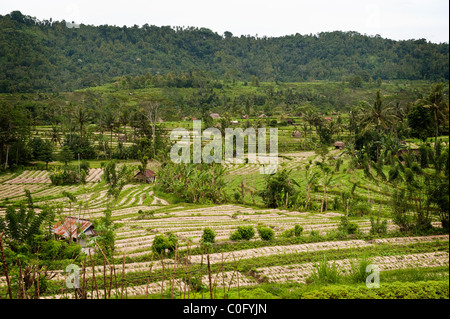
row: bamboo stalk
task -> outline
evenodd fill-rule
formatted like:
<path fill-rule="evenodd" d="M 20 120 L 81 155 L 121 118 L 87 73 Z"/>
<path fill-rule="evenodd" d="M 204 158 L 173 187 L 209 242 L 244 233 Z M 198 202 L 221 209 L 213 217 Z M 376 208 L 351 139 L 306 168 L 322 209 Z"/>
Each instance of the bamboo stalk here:
<path fill-rule="evenodd" d="M 162 271 L 163 269 L 162 273 L 161 290 L 161 299 L 163 299 L 163 289 L 165 276 L 165 272 L 163 258 L 163 254 L 161 251 L 161 257 Z"/>
<path fill-rule="evenodd" d="M 121 292 L 121 299 L 123 299 L 123 288 L 126 274 L 125 271 L 125 254 L 126 254 L 124 251 L 123 260 L 122 271 L 122 275 Z"/>
<path fill-rule="evenodd" d="M 225 296 L 225 285 L 224 270 L 224 264 L 223 251 L 221 255 L 222 262 L 221 266 L 222 270 L 223 287 L 224 293 L 224 298 Z"/>
<path fill-rule="evenodd" d="M 91 263 L 93 275 L 92 274 L 96 290 L 97 298 L 98 300 L 99 298 L 99 296 L 97 283 L 95 275 L 95 269 L 92 258 L 90 250 L 89 251 L 89 255 Z M 92 298 L 93 296 L 93 291 L 92 293 Z"/>
<path fill-rule="evenodd" d="M 188 261 L 188 258 L 186 254 L 185 263 L 185 273 L 184 280 L 183 295 L 183 299 L 186 299 L 186 294 L 187 278 Z"/>
<path fill-rule="evenodd" d="M 173 270 L 172 278 L 171 293 L 171 299 L 173 299 L 173 292 L 174 288 L 175 274 L 176 267 L 177 253 L 177 246 L 176 244 L 175 250 L 175 254 Z"/>
<path fill-rule="evenodd" d="M 24 285 L 22 283 L 22 273 L 21 260 L 20 258 L 18 259 L 19 263 L 19 280 L 18 295 L 18 299 L 25 299 L 25 292 Z"/>
<path fill-rule="evenodd" d="M 203 274 L 203 254 L 204 250 L 202 246 L 201 255 L 201 263 L 200 274 L 199 278 L 200 276 L 200 282 Z M 203 289 L 201 289 L 202 296 L 202 300 L 204 298 Z M 195 296 L 194 297 L 195 299 Z"/>
<path fill-rule="evenodd" d="M 106 259 L 104 255 L 103 256 L 103 271 L 104 279 L 103 277 L 104 285 L 104 299 L 108 298 L 107 297 L 106 284 Z"/>
<path fill-rule="evenodd" d="M 40 299 L 39 285 L 40 277 L 39 260 L 39 247 L 38 245 L 37 255 L 36 253 L 37 259 L 37 280 L 36 284 L 37 288 L 37 299 Z"/>
<path fill-rule="evenodd" d="M 82 299 L 86 299 L 87 298 L 87 294 L 85 288 L 86 290 L 86 261 L 84 258 L 83 265 L 83 276 L 82 293 Z"/>
<path fill-rule="evenodd" d="M 209 252 L 207 255 L 208 274 L 209 282 L 210 298 L 211 299 L 213 299 L 212 285 L 211 276 L 211 270 L 210 265 Z"/>
<path fill-rule="evenodd" d="M 151 273 L 152 268 L 153 264 L 153 263 L 150 265 L 149 274 L 147 278 L 146 294 L 146 299 L 148 299 L 148 290 L 149 284 Z"/>

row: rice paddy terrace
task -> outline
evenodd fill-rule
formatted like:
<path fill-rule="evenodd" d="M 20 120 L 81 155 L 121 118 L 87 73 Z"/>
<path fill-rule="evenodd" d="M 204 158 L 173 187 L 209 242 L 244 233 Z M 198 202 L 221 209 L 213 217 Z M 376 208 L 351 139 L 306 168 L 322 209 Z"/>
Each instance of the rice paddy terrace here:
<path fill-rule="evenodd" d="M 92 298 L 134 296 L 167 296 L 167 290 L 179 298 L 191 298 L 208 297 L 192 287 L 193 278 L 222 292 L 238 289 L 249 289 L 266 285 L 284 285 L 303 286 L 308 284 L 318 262 L 326 257 L 326 262 L 338 266 L 343 274 L 351 272 L 352 266 L 363 258 L 368 258 L 388 278 L 399 276 L 399 271 L 418 270 L 423 278 L 448 277 L 449 251 L 448 235 L 404 237 L 398 236 L 397 227 L 389 218 L 381 217 L 387 221 L 388 235 L 377 238 L 367 236 L 339 238 L 333 235 L 339 226 L 342 212 L 330 210 L 322 212 L 269 209 L 257 204 L 245 205 L 238 203 L 215 205 L 172 204 L 154 193 L 153 184 L 134 183 L 125 185 L 113 208 L 111 216 L 116 226 L 116 233 L 114 257 L 104 265 L 93 265 L 84 269 L 84 276 L 89 281 L 96 277 L 99 283 L 106 277 L 111 283 L 108 288 L 92 289 L 86 293 Z M 0 210 L 0 215 L 5 215 L 6 205 L 26 199 L 25 190 L 30 190 L 37 212 L 46 204 L 60 205 L 64 216 L 76 215 L 82 218 L 91 219 L 103 216 L 107 202 L 107 184 L 102 180 L 103 168 L 94 168 L 89 171 L 86 185 L 64 186 L 51 186 L 48 171 L 26 170 L 19 174 L 10 173 L 0 176 L 0 201 L 4 204 Z M 251 241 L 230 241 L 230 235 L 238 226 L 268 226 L 275 232 L 275 240 L 263 241 L 257 233 Z M 372 211 L 382 214 L 388 209 L 383 198 L 383 192 L 379 186 L 363 182 L 355 191 L 369 200 Z M 152 255 L 152 244 L 156 235 L 172 232 L 179 239 L 176 253 L 162 258 Z M 294 174 L 301 176 L 301 170 L 309 160 L 316 155 L 312 152 L 283 154 L 280 160 L 280 167 L 292 169 Z M 259 176 L 257 164 L 245 165 L 228 164 L 227 178 L 256 179 L 253 186 L 257 187 L 263 177 Z M 67 276 L 63 269 L 52 269 L 54 286 L 42 298 L 72 298 L 73 291 L 61 289 Z M 205 227 L 211 228 L 216 234 L 215 243 L 207 252 L 201 249 L 200 240 Z M 371 226 L 370 215 L 351 218 L 358 226 L 361 234 L 369 234 Z M 301 237 L 286 238 L 282 235 L 296 225 L 303 226 Z M 359 177 L 357 172 L 351 176 L 344 174 L 340 177 L 340 185 Z M 76 195 L 76 201 L 71 203 L 63 194 L 64 190 Z M 0 287 L 7 285 L 4 277 L 0 277 Z M 318 201 L 322 198 L 316 193 L 314 198 Z M 331 189 L 329 201 L 335 196 Z M 440 226 L 436 220 L 433 225 Z"/>

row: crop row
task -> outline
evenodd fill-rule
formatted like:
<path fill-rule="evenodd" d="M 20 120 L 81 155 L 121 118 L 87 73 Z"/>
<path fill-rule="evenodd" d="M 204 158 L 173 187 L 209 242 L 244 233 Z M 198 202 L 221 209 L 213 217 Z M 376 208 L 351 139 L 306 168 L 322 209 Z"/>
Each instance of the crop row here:
<path fill-rule="evenodd" d="M 151 270 L 161 269 L 162 264 L 157 265 L 158 262 L 153 264 L 142 264 L 141 267 L 133 269 L 136 271 L 141 271 L 147 274 L 149 282 L 145 284 L 121 288 L 112 289 L 111 294 L 117 296 L 121 295 L 128 296 L 164 293 L 167 289 L 171 290 L 174 289 L 186 296 L 194 294 L 189 283 L 191 278 L 200 276 L 202 284 L 208 286 L 210 282 L 212 287 L 228 289 L 238 287 L 245 287 L 257 285 L 258 281 L 253 277 L 243 274 L 238 271 L 219 271 L 209 274 L 206 268 L 189 275 L 183 279 L 177 278 L 170 278 L 170 272 L 173 264 L 167 263 L 165 267 L 169 274 L 166 280 L 151 281 L 152 275 Z M 371 258 L 370 262 L 378 267 L 378 271 L 412 268 L 449 266 L 449 254 L 446 252 L 431 252 L 427 253 L 389 256 L 379 256 Z M 265 267 L 257 268 L 254 274 L 259 280 L 263 279 L 274 283 L 295 282 L 300 284 L 304 284 L 308 278 L 312 275 L 316 267 L 314 263 L 305 263 L 280 266 Z M 343 273 L 349 273 L 353 265 L 357 264 L 358 259 L 340 259 L 342 260 L 329 261 L 330 266 L 333 263 L 338 266 L 339 271 Z M 102 290 L 88 292 L 88 298 L 103 297 L 104 292 Z M 73 297 L 70 293 L 62 295 L 61 294 L 45 297 L 49 299 L 58 299 L 64 297 Z M 111 270 L 106 267 L 104 271 L 107 278 L 111 275 Z M 65 279 L 65 275 L 61 273 L 56 278 L 59 280 Z M 98 267 L 94 270 L 101 274 L 102 268 Z M 127 274 L 130 270 L 128 266 L 126 270 Z M 114 271 L 119 274 L 119 269 Z M 182 263 L 179 267 L 183 268 Z"/>
<path fill-rule="evenodd" d="M 379 271 L 410 268 L 449 266 L 449 254 L 446 252 L 429 252 L 431 253 L 413 254 L 390 256 L 378 256 L 370 258 L 370 264 L 377 266 Z M 304 263 L 302 264 L 294 264 L 288 265 L 257 268 L 256 273 L 261 277 L 265 278 L 270 282 L 290 282 L 305 283 L 307 279 L 312 275 L 315 270 L 315 263 Z M 337 266 L 340 272 L 347 273 L 352 269 L 352 265 L 356 265 L 358 261 L 357 259 L 341 259 L 343 260 L 328 261 L 329 266 L 333 264 Z"/>

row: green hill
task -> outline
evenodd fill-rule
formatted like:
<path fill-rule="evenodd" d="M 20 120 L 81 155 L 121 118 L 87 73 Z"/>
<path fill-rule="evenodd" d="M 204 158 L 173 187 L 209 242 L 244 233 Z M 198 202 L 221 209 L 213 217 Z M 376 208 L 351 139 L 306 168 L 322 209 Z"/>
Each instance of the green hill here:
<path fill-rule="evenodd" d="M 449 43 L 435 44 L 422 39 L 402 41 L 396 41 L 375 36 L 368 36 L 353 32 L 334 32 L 305 35 L 296 34 L 282 37 L 260 38 L 249 36 L 235 37 L 229 31 L 222 35 L 205 28 L 173 28 L 166 26 L 160 27 L 149 25 L 127 27 L 82 25 L 78 28 L 67 28 L 65 21 L 41 21 L 16 11 L 0 17 L 0 92 L 67 91 L 104 84 L 124 75 L 135 76 L 147 74 L 153 75 L 170 73 L 179 74 L 194 72 L 205 72 L 209 77 L 218 79 L 250 81 L 256 77 L 261 81 L 296 82 L 319 80 L 340 81 L 344 78 L 348 80 L 361 81 L 405 79 L 410 80 L 449 80 Z"/>

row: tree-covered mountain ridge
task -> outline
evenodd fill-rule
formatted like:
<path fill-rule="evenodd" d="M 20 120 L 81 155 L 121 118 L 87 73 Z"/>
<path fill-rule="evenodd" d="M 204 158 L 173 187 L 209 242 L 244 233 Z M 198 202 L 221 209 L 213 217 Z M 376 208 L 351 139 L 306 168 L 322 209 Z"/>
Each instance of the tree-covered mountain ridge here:
<path fill-rule="evenodd" d="M 69 91 L 103 84 L 123 76 L 151 75 L 172 73 L 203 72 L 213 79 L 248 81 L 255 77 L 262 81 L 295 82 L 318 80 L 340 81 L 354 77 L 359 77 L 366 81 L 379 79 L 386 80 L 402 79 L 411 80 L 422 79 L 436 81 L 449 79 L 449 43 L 429 43 L 425 39 L 396 41 L 376 36 L 363 35 L 357 32 L 325 32 L 312 35 L 289 35 L 278 37 L 233 36 L 231 32 L 226 32 L 222 35 L 205 28 L 190 27 L 186 28 L 148 25 L 128 27 L 80 25 L 70 28 L 65 21 L 42 21 L 13 10 L 10 14 L 0 17 L 0 93 L 48 91 Z"/>

